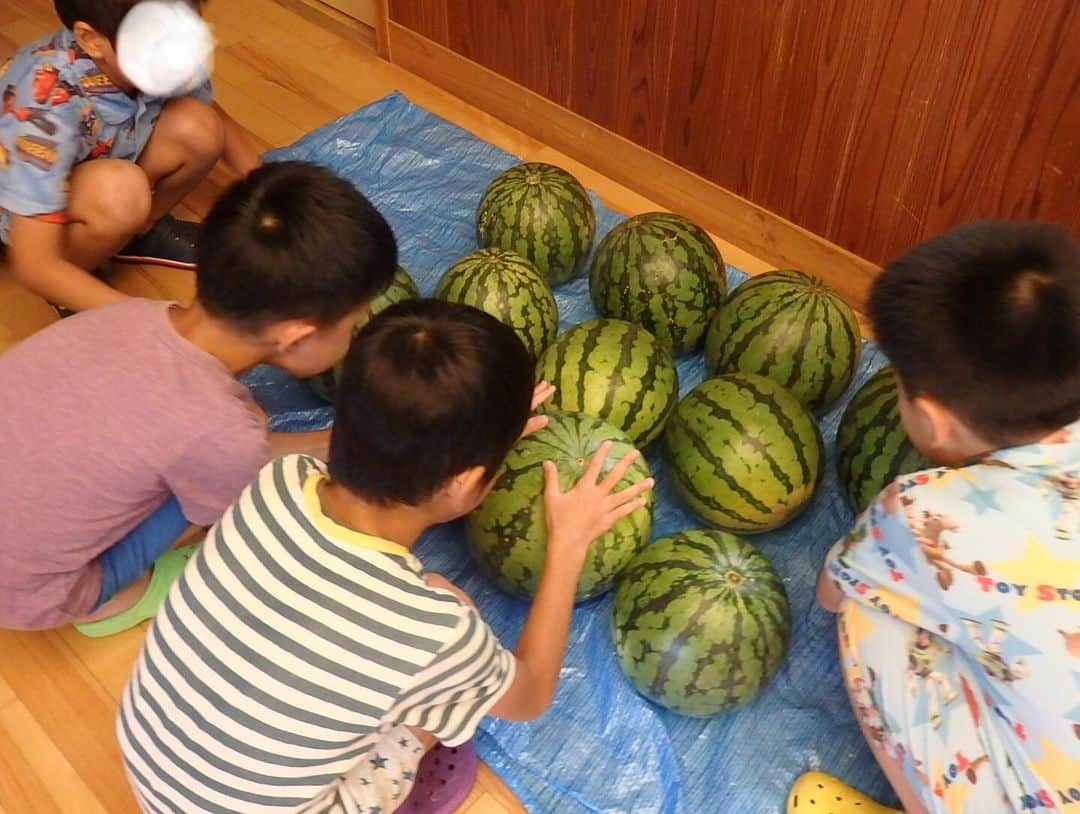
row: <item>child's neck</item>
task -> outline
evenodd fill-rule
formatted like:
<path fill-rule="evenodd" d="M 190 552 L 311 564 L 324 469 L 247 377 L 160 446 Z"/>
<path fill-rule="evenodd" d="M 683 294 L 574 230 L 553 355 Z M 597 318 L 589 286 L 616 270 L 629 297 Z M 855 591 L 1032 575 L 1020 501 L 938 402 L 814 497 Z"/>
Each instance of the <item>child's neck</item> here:
<path fill-rule="evenodd" d="M 433 524 L 422 509 L 401 504 L 376 504 L 365 501 L 350 492 L 346 488 L 331 480 L 324 480 L 319 484 L 318 495 L 323 513 L 338 524 L 354 531 L 399 544 L 407 549 L 411 549 L 425 529 Z"/>
<path fill-rule="evenodd" d="M 258 337 L 243 333 L 207 313 L 196 300 L 189 306 L 173 306 L 169 312 L 169 318 L 175 330 L 185 339 L 217 359 L 234 375 L 238 374 L 260 363 L 270 356 L 272 350 Z"/>

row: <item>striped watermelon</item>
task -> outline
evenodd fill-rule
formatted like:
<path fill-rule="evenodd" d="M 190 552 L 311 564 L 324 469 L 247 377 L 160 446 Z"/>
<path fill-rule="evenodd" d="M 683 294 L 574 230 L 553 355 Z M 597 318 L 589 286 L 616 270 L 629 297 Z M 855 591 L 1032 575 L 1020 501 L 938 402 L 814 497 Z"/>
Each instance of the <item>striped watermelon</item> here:
<path fill-rule="evenodd" d="M 678 376 L 671 354 L 652 335 L 639 325 L 620 320 L 596 319 L 580 323 L 560 335 L 539 359 L 537 377 L 556 386 L 555 394 L 541 410 L 583 412 L 608 422 L 629 435 L 636 445 L 643 447 L 659 436 L 678 396 Z"/>
<path fill-rule="evenodd" d="M 707 367 L 711 373 L 745 372 L 765 375 L 787 388 L 813 411 L 828 406 L 844 392 L 853 377 L 861 350 L 860 330 L 852 309 L 822 280 L 794 270 L 777 270 L 752 278 L 734 290 L 716 314 L 707 334 L 705 352 Z"/>
<path fill-rule="evenodd" d="M 478 250 L 464 257 L 451 266 L 440 280 L 433 295 L 438 298 L 474 307 L 487 312 L 515 330 L 534 359 L 555 339 L 558 329 L 558 314 L 556 302 L 545 279 L 530 262 L 514 252 L 498 248 Z"/>
<path fill-rule="evenodd" d="M 914 448 L 902 425 L 897 404 L 898 393 L 893 368 L 886 365 L 859 388 L 845 410 L 840 422 L 836 442 L 836 469 L 855 512 L 863 512 L 883 489 L 897 476 L 929 468 L 933 464 Z"/>
<path fill-rule="evenodd" d="M 477 211 L 477 238 L 480 248 L 497 247 L 515 251 L 535 264 L 553 286 L 561 284 L 575 275 L 589 253 L 595 233 L 596 223 L 594 208 L 584 188 L 573 176 L 560 168 L 545 163 L 524 163 L 511 168 L 493 180 L 484 193 Z"/>
<path fill-rule="evenodd" d="M 511 452 L 498 475 L 492 492 L 466 520 L 467 541 L 479 566 L 501 589 L 520 597 L 530 597 L 535 593 L 544 562 L 547 528 L 542 494 L 544 482 L 542 462 L 554 460 L 560 474 L 560 485 L 565 491 L 574 485 L 603 441 L 615 442 L 602 472 L 606 472 L 634 447 L 629 438 L 606 423 L 580 414 L 558 413 L 551 416 L 547 427 L 521 440 Z M 646 506 L 617 522 L 613 528 L 592 544 L 578 586 L 577 601 L 587 600 L 609 589 L 620 572 L 648 540 L 652 526 L 653 498 L 648 491 Z M 620 490 L 651 476 L 643 457 L 634 463 L 619 485 Z"/>
<path fill-rule="evenodd" d="M 675 712 L 688 716 L 703 717 L 723 714 L 751 699 L 775 674 L 782 662 L 790 636 L 790 610 L 783 583 L 770 562 L 753 545 L 733 535 L 716 531 L 688 531 L 658 540 L 634 558 L 620 578 L 613 602 L 613 636 L 620 667 L 642 695 Z"/>
<path fill-rule="evenodd" d="M 731 374 L 704 381 L 680 402 L 668 422 L 665 433 L 665 451 L 676 489 L 690 508 L 710 524 L 729 531 L 754 533 L 772 530 L 792 520 L 811 498 L 822 476 L 824 453 L 820 432 L 810 413 L 793 395 L 767 377 L 751 374 Z"/>
<path fill-rule="evenodd" d="M 354 336 L 362 329 L 373 316 L 399 302 L 420 297 L 420 291 L 414 280 L 404 268 L 398 266 L 388 287 L 379 295 L 372 300 L 368 315 L 357 323 L 353 332 Z M 317 396 L 330 403 L 334 401 L 344 359 L 342 359 L 332 367 L 322 373 L 304 380 Z"/>
<path fill-rule="evenodd" d="M 726 293 L 726 270 L 721 256 L 710 238 L 702 229 L 686 219 L 674 214 L 655 212 L 630 218 L 612 229 L 599 245 L 592 262 L 590 277 L 590 290 L 595 308 L 600 315 L 637 322 L 650 331 L 677 356 L 696 350 Z"/>

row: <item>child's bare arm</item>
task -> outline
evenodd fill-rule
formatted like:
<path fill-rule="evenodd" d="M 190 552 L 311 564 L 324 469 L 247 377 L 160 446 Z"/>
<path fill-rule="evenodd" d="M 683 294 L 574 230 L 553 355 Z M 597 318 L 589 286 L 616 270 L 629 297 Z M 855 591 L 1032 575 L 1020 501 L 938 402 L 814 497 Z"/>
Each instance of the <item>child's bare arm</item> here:
<path fill-rule="evenodd" d="M 216 101 L 213 106 L 222 119 L 224 130 L 224 138 L 223 159 L 231 168 L 241 176 L 245 176 L 261 164 L 261 157 L 247 133 Z"/>
<path fill-rule="evenodd" d="M 271 432 L 268 436 L 271 460 L 275 459 L 284 455 L 295 454 L 309 455 L 327 461 L 329 448 L 330 430 L 325 430 L 304 432 Z"/>
<path fill-rule="evenodd" d="M 7 265 L 14 277 L 29 290 L 53 304 L 75 311 L 80 311 L 126 299 L 125 295 L 109 286 L 83 269 L 65 259 L 63 255 L 64 225 L 13 214 L 8 234 Z"/>
<path fill-rule="evenodd" d="M 273 460 L 284 455 L 295 454 L 311 455 L 322 460 L 328 460 L 330 429 L 323 430 L 300 432 L 283 432 L 269 431 L 269 418 L 267 414 L 258 404 L 251 402 L 251 408 L 266 429 L 269 448 L 268 460 Z"/>
<path fill-rule="evenodd" d="M 552 462 L 545 463 L 545 505 L 549 531 L 545 564 L 539 587 L 515 650 L 517 669 L 512 686 L 490 711 L 490 715 L 511 720 L 530 720 L 542 714 L 553 697 L 565 652 L 577 585 L 589 546 L 621 518 L 642 507 L 645 502 L 643 494 L 654 486 L 650 478 L 617 493 L 614 489 L 640 453 L 627 455 L 600 481 L 600 471 L 611 447 L 607 443 L 601 447 L 578 484 L 564 494 L 558 487 L 558 475 Z"/>
<path fill-rule="evenodd" d="M 838 613 L 845 597 L 838 584 L 828 573 L 827 567 L 823 567 L 819 574 L 816 591 L 818 602 L 824 609 L 832 613 Z"/>

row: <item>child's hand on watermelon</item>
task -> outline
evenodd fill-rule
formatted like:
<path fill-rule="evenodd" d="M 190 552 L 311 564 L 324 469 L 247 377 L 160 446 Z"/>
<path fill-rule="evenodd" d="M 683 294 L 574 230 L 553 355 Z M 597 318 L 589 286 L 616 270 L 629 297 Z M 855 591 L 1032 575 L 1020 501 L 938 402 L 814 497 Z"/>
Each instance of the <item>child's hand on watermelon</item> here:
<path fill-rule="evenodd" d="M 554 394 L 556 389 L 554 386 L 545 381 L 541 381 L 535 385 L 531 407 L 534 411 Z M 548 423 L 548 417 L 545 415 L 535 415 L 529 418 L 523 431 L 520 437 L 524 438 L 544 428 Z"/>
<path fill-rule="evenodd" d="M 619 491 L 614 490 L 632 465 L 642 454 L 636 450 L 628 453 L 601 479 L 601 472 L 613 444 L 609 440 L 600 446 L 578 483 L 567 492 L 560 491 L 558 470 L 551 460 L 544 463 L 545 484 L 544 497 L 548 532 L 546 564 L 570 568 L 575 582 L 585 561 L 589 545 L 621 519 L 647 504 L 644 494 L 654 486 L 654 479 L 648 478 Z"/>
<path fill-rule="evenodd" d="M 532 720 L 543 713 L 553 697 L 566 647 L 576 589 L 590 544 L 620 520 L 647 504 L 644 496 L 655 484 L 651 477 L 618 491 L 616 487 L 641 454 L 636 450 L 629 452 L 601 477 L 612 443 L 608 441 L 601 445 L 576 485 L 565 493 L 560 488 L 558 471 L 552 460 L 543 463 L 545 478 L 544 499 L 548 533 L 545 564 L 538 589 L 515 650 L 517 668 L 512 685 L 490 710 L 491 716 L 518 721 Z"/>

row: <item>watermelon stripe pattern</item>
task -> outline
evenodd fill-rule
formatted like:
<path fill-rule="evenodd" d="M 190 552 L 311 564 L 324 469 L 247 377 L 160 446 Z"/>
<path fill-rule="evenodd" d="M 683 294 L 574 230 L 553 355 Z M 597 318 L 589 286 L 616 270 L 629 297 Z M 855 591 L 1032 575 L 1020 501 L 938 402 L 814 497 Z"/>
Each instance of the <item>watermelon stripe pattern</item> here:
<path fill-rule="evenodd" d="M 745 372 L 765 375 L 787 388 L 812 410 L 822 409 L 836 400 L 851 383 L 861 352 L 861 333 L 852 309 L 823 281 L 795 270 L 778 270 L 750 279 L 732 292 L 714 317 L 706 338 L 706 364 L 711 373 Z"/>
<path fill-rule="evenodd" d="M 353 332 L 354 336 L 375 316 L 398 302 L 420 298 L 421 294 L 417 285 L 408 272 L 399 265 L 390 283 L 384 291 L 372 300 L 367 316 L 356 323 Z M 344 360 L 342 359 L 327 371 L 305 380 L 311 390 L 319 397 L 328 402 L 333 403 Z"/>
<path fill-rule="evenodd" d="M 730 531 L 754 533 L 775 529 L 794 518 L 812 496 L 822 476 L 824 453 L 820 432 L 810 413 L 790 393 L 766 377 L 749 374 L 734 374 L 706 380 L 681 401 L 669 420 L 665 433 L 665 451 L 677 492 L 694 512 L 711 524 Z"/>
<path fill-rule="evenodd" d="M 914 448 L 902 425 L 897 402 L 898 394 L 893 367 L 885 366 L 875 374 L 856 392 L 841 418 L 836 441 L 836 458 L 837 472 L 854 510 L 858 513 L 863 512 L 884 488 L 899 475 L 916 472 L 932 466 L 931 462 Z"/>
<path fill-rule="evenodd" d="M 603 441 L 615 442 L 601 472 L 606 473 L 624 456 L 635 448 L 628 437 L 606 423 L 580 414 L 558 413 L 551 415 L 547 427 L 521 440 L 512 450 L 497 477 L 492 492 L 466 520 L 466 531 L 471 551 L 481 570 L 504 591 L 525 598 L 534 596 L 544 563 L 547 530 L 543 496 L 544 479 L 542 463 L 552 459 L 559 471 L 561 489 L 566 490 L 575 485 Z M 592 544 L 578 586 L 577 601 L 584 601 L 611 589 L 617 576 L 650 538 L 654 500 L 651 490 L 646 493 L 646 505 L 627 516 Z M 652 476 L 644 458 L 637 459 L 617 487 L 621 490 Z"/>
<path fill-rule="evenodd" d="M 583 322 L 560 335 L 539 360 L 537 377 L 554 385 L 557 392 L 541 410 L 581 412 L 606 421 L 629 435 L 635 444 L 642 448 L 661 434 L 665 421 L 677 402 L 678 376 L 671 354 L 647 331 L 638 325 L 620 320 L 597 319 Z"/>
<path fill-rule="evenodd" d="M 656 541 L 635 558 L 620 578 L 613 605 L 612 626 L 616 652 L 622 670 L 643 696 L 684 716 L 703 717 L 722 714 L 750 700 L 773 677 L 782 662 L 790 637 L 790 607 L 781 579 L 767 558 L 748 542 L 725 532 L 687 531 Z"/>
<path fill-rule="evenodd" d="M 515 330 L 534 359 L 555 339 L 558 329 L 558 313 L 556 301 L 545 279 L 532 263 L 514 252 L 496 248 L 479 250 L 466 256 L 450 267 L 440 280 L 434 292 L 436 298 L 474 307 L 486 312 Z"/>
<path fill-rule="evenodd" d="M 595 308 L 601 316 L 623 319 L 640 324 L 652 333 L 677 357 L 696 350 L 701 343 L 711 320 L 722 302 L 726 291 L 726 270 L 719 252 L 705 231 L 686 219 L 669 213 L 646 213 L 626 220 L 608 233 L 598 247 L 590 271 L 590 290 Z"/>
<path fill-rule="evenodd" d="M 482 248 L 498 247 L 516 252 L 532 262 L 553 286 L 561 284 L 577 274 L 590 251 L 596 230 L 595 211 L 586 191 L 574 177 L 561 168 L 541 163 L 526 163 L 511 168 L 496 178 L 485 190 L 477 211 L 477 243 Z"/>

